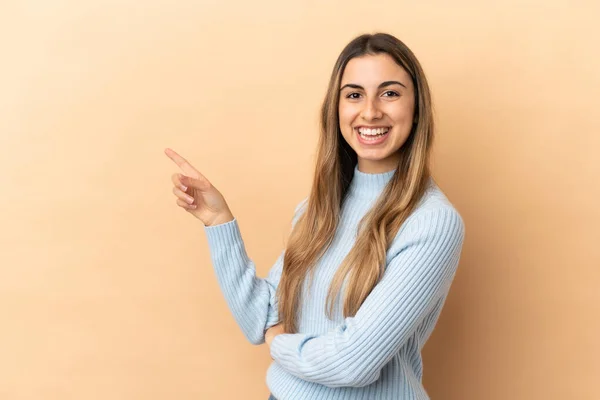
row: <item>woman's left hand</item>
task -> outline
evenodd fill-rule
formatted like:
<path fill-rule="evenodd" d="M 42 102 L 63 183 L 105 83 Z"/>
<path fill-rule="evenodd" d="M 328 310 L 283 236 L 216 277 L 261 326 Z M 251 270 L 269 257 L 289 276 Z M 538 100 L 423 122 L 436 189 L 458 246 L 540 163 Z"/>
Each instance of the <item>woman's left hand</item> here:
<path fill-rule="evenodd" d="M 275 336 L 285 333 L 283 323 L 282 323 L 275 325 L 268 329 L 265 333 L 265 341 L 270 347 L 272 340 L 273 340 Z"/>

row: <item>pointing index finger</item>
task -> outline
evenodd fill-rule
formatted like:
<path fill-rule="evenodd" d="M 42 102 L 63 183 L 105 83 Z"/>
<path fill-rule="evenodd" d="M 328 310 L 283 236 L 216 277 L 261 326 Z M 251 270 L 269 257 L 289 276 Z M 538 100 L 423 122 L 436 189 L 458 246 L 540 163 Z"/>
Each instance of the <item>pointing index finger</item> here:
<path fill-rule="evenodd" d="M 195 175 L 195 176 L 200 175 L 199 173 L 188 161 L 173 150 L 169 148 L 165 149 L 165 154 L 178 165 L 185 174 L 190 176 Z"/>

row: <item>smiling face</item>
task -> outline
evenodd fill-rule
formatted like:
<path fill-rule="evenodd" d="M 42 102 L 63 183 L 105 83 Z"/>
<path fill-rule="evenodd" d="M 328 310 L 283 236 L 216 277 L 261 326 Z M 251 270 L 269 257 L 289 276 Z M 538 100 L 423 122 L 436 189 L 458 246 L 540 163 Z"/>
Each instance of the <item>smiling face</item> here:
<path fill-rule="evenodd" d="M 339 105 L 338 109 L 340 129 L 345 140 L 358 155 L 358 170 L 367 173 L 379 173 L 393 170 L 397 167 L 399 160 L 399 150 L 410 135 L 414 119 L 415 97 L 412 81 L 408 73 L 387 54 L 382 53 L 375 55 L 366 55 L 351 59 L 347 64 L 341 79 Z"/>

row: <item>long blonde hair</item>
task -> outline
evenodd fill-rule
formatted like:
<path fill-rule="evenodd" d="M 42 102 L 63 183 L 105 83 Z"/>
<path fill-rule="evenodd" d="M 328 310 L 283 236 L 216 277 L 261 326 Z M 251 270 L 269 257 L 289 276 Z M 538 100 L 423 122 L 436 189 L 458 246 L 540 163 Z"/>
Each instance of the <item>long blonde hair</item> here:
<path fill-rule="evenodd" d="M 335 301 L 347 277 L 349 280 L 344 291 L 343 317 L 353 316 L 383 275 L 388 247 L 402 224 L 411 213 L 427 188 L 430 177 L 429 158 L 434 136 L 433 112 L 429 88 L 423 71 L 413 52 L 401 41 L 389 34 L 379 33 L 359 35 L 345 47 L 335 63 L 321 111 L 320 134 L 312 187 L 303 211 L 298 217 L 290 234 L 285 251 L 283 269 L 277 292 L 279 304 L 279 319 L 287 333 L 297 333 L 297 313 L 301 300 L 302 286 L 308 271 L 314 277 L 315 264 L 331 244 L 340 216 L 341 206 L 353 176 L 357 158 L 356 154 L 343 138 L 339 126 L 338 109 L 341 78 L 348 62 L 355 57 L 385 53 L 391 56 L 411 77 L 415 91 L 415 123 L 409 136 L 400 149 L 400 160 L 394 174 L 376 203 L 360 222 L 358 235 L 355 244 L 335 274 L 328 292 L 326 311 L 328 318 L 332 319 Z"/>

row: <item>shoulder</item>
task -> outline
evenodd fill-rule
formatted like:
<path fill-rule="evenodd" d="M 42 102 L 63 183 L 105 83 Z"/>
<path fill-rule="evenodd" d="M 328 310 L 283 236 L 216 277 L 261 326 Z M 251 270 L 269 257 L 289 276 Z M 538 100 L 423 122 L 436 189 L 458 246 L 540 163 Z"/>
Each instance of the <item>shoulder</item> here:
<path fill-rule="evenodd" d="M 300 202 L 296 204 L 292 220 L 292 226 L 294 226 L 300 217 L 305 211 L 307 206 L 308 200 L 308 196 L 304 198 L 300 201 Z"/>
<path fill-rule="evenodd" d="M 433 180 L 414 211 L 401 226 L 389 249 L 388 256 L 392 257 L 411 244 L 422 244 L 428 246 L 443 247 L 449 250 L 456 249 L 460 250 L 465 236 L 465 225 L 462 216 Z"/>
<path fill-rule="evenodd" d="M 304 198 L 295 206 L 294 212 L 294 216 L 295 215 L 303 213 L 307 205 L 308 201 L 308 196 Z"/>

